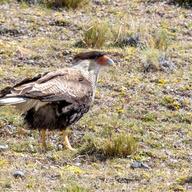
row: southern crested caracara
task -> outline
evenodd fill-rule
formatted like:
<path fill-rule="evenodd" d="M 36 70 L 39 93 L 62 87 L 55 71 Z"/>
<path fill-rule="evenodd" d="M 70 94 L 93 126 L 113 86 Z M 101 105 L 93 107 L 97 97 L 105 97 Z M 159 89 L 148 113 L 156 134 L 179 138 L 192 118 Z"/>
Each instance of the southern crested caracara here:
<path fill-rule="evenodd" d="M 70 144 L 66 130 L 66 128 L 79 120 L 89 109 L 94 99 L 96 84 L 101 67 L 113 64 L 113 60 L 108 57 L 105 53 L 94 51 L 91 52 L 81 53 L 74 57 L 74 63 L 73 67 L 61 69 L 59 70 L 38 75 L 32 78 L 27 78 L 12 87 L 7 87 L 0 91 L 0 106 L 9 105 L 14 105 L 17 109 L 21 111 L 24 116 L 24 121 L 27 125 L 29 129 L 39 129 L 42 146 L 46 150 L 46 130 L 59 130 L 63 132 L 64 138 L 64 143 L 66 147 L 72 150 L 73 149 Z"/>

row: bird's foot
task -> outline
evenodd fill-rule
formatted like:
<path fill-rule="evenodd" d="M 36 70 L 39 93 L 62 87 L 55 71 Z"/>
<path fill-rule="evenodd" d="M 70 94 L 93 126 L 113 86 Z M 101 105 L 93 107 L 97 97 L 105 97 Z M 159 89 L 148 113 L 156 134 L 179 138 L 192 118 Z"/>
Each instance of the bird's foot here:
<path fill-rule="evenodd" d="M 68 137 L 68 133 L 64 130 L 63 132 L 64 140 L 64 146 L 68 149 L 72 151 L 76 151 L 76 149 L 72 147 L 69 141 Z"/>
<path fill-rule="evenodd" d="M 41 142 L 40 147 L 40 151 L 41 153 L 45 153 L 47 150 L 46 137 L 46 129 L 41 129 L 40 132 L 40 144 Z"/>
<path fill-rule="evenodd" d="M 76 152 L 74 151 L 78 151 L 70 145 L 65 144 L 65 147 L 70 150 Z"/>

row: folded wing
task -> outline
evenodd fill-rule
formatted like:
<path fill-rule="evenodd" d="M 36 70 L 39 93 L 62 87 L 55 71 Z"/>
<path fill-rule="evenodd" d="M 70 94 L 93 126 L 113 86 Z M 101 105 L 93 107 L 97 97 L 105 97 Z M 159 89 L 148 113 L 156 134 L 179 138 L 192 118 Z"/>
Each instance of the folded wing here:
<path fill-rule="evenodd" d="M 5 92 L 3 98 L 12 98 L 14 97 L 27 99 L 26 105 L 30 103 L 34 103 L 37 101 L 49 103 L 50 102 L 61 101 L 65 101 L 69 103 L 73 103 L 90 102 L 92 98 L 93 91 L 92 89 L 91 82 L 86 78 L 83 75 L 79 70 L 70 68 L 48 73 L 41 76 L 38 76 L 32 79 L 26 79 L 18 84 L 11 88 L 4 89 L 1 93 Z"/>

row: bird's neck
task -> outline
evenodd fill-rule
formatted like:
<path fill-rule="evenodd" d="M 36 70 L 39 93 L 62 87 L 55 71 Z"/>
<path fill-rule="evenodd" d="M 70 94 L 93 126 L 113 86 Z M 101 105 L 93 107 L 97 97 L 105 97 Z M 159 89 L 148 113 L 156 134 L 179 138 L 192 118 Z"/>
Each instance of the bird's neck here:
<path fill-rule="evenodd" d="M 100 70 L 100 66 L 94 61 L 90 60 L 82 60 L 84 61 L 79 61 L 76 63 L 75 64 L 73 67 L 73 68 L 77 68 L 78 69 L 83 73 L 87 72 L 86 73 L 89 75 L 89 79 L 90 77 L 92 82 L 95 86 L 98 79 Z"/>

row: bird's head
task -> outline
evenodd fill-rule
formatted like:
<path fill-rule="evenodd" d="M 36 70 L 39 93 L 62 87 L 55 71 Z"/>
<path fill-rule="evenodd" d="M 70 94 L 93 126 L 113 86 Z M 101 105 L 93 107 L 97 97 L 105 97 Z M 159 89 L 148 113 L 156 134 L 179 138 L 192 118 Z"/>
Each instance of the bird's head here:
<path fill-rule="evenodd" d="M 97 51 L 91 51 L 89 52 L 85 52 L 77 54 L 74 58 L 75 63 L 79 64 L 83 66 L 83 65 L 88 67 L 88 70 L 97 69 L 105 66 L 109 66 L 114 64 L 114 62 L 109 56 L 108 57 L 106 53 Z"/>
<path fill-rule="evenodd" d="M 94 82 L 95 86 L 99 75 L 99 70 L 105 66 L 109 66 L 114 64 L 114 61 L 105 53 L 97 51 L 89 51 L 91 52 L 86 52 L 77 54 L 74 58 L 75 64 L 74 68 L 78 68 L 78 69 L 83 71 L 84 72 L 88 72 L 93 79 L 92 78 L 92 82 Z"/>

